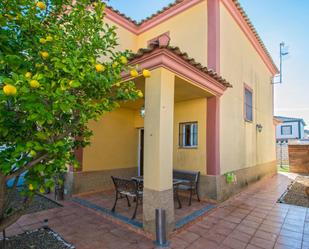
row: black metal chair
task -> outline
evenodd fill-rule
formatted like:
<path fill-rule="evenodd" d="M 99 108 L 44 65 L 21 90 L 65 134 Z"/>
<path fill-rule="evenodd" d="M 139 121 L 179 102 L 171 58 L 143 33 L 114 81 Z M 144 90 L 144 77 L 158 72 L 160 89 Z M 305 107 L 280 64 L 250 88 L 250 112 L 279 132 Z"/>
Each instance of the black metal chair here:
<path fill-rule="evenodd" d="M 183 182 L 178 186 L 178 190 L 188 191 L 190 192 L 189 205 L 190 207 L 192 200 L 193 193 L 194 194 L 196 194 L 198 202 L 199 201 L 200 202 L 199 194 L 198 189 L 198 185 L 200 174 L 201 173 L 196 171 L 178 170 L 173 170 L 173 178 L 176 179 L 183 180 Z"/>
<path fill-rule="evenodd" d="M 141 184 L 134 180 L 125 179 L 111 176 L 112 179 L 115 187 L 116 193 L 116 198 L 113 207 L 111 211 L 115 213 L 116 206 L 118 199 L 121 199 L 125 197 L 127 199 L 128 207 L 132 207 L 130 202 L 129 197 L 132 197 L 135 201 L 136 202 L 135 209 L 133 215 L 131 219 L 135 219 L 137 211 L 139 200 L 142 199 L 143 193 Z"/>

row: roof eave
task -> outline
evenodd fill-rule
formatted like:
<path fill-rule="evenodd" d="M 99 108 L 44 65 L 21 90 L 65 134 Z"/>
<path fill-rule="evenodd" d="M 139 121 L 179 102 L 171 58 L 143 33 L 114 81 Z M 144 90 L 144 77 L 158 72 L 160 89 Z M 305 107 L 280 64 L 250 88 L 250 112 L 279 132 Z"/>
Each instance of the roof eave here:
<path fill-rule="evenodd" d="M 171 71 L 177 75 L 191 82 L 208 91 L 212 94 L 217 96 L 221 96 L 227 88 L 232 87 L 232 85 L 224 79 L 213 72 L 204 67 L 200 64 L 195 62 L 194 60 L 186 59 L 181 56 L 186 56 L 186 54 L 181 52 L 178 48 L 178 54 L 172 50 L 177 48 L 169 47 L 155 47 L 157 48 L 144 49 L 140 50 L 141 52 L 136 54 L 131 57 L 130 62 L 131 65 L 135 65 L 138 64 L 140 68 L 146 68 L 150 70 L 153 70 L 160 67 L 165 68 Z M 128 73 L 125 77 L 129 77 Z"/>

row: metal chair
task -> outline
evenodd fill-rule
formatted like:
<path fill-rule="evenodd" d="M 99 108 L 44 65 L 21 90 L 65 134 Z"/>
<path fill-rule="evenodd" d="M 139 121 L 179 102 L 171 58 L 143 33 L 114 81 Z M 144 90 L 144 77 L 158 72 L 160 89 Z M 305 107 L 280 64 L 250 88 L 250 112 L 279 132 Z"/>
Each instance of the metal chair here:
<path fill-rule="evenodd" d="M 116 206 L 118 199 L 121 199 L 125 197 L 127 199 L 128 207 L 132 207 L 130 202 L 129 197 L 132 197 L 135 201 L 136 202 L 135 209 L 133 215 L 131 219 L 135 219 L 137 211 L 139 200 L 142 199 L 143 194 L 142 189 L 142 188 L 138 182 L 134 180 L 125 179 L 112 176 L 111 177 L 112 179 L 115 187 L 116 193 L 116 198 L 112 209 L 110 211 L 115 212 Z"/>
<path fill-rule="evenodd" d="M 198 171 L 177 170 L 176 170 L 173 170 L 173 178 L 183 180 L 183 181 L 178 187 L 179 190 L 188 191 L 189 191 L 190 195 L 189 200 L 189 206 L 191 205 L 192 199 L 193 194 L 196 194 L 198 202 L 199 201 L 200 202 L 199 194 L 198 189 L 198 185 L 200 176 L 200 172 Z"/>

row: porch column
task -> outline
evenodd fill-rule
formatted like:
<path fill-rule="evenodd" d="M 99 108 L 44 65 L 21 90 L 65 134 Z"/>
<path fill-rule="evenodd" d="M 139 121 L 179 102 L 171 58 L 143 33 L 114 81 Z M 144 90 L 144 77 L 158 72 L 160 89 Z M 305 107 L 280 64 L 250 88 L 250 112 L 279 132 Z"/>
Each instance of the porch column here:
<path fill-rule="evenodd" d="M 217 72 L 218 73 L 220 73 L 220 0 L 207 0 L 208 20 L 208 64 L 207 62 L 208 68 L 209 68 Z"/>
<path fill-rule="evenodd" d="M 220 175 L 220 98 L 216 96 L 210 98 L 208 98 L 207 103 L 207 158 L 207 175 Z"/>
<path fill-rule="evenodd" d="M 154 69 L 150 78 L 146 78 L 145 87 L 145 117 L 144 128 L 145 132 L 144 139 L 144 184 L 143 207 L 143 223 L 144 229 L 154 235 L 155 233 L 155 208 L 162 208 L 166 210 L 167 220 L 167 231 L 170 232 L 174 229 L 174 208 L 172 180 L 173 160 L 173 123 L 174 101 L 174 74 L 163 68 Z"/>

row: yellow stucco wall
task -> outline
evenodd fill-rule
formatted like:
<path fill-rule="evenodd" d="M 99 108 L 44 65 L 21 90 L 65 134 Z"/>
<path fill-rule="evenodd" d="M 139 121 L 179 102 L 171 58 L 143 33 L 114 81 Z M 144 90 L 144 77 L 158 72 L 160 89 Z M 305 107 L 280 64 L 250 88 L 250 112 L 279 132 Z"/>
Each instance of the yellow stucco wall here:
<path fill-rule="evenodd" d="M 173 166 L 175 169 L 194 170 L 199 171 L 203 174 L 206 174 L 206 125 L 207 107 L 207 103 L 206 98 L 201 98 L 192 100 L 179 102 L 175 103 L 174 107 L 173 148 Z M 189 149 L 179 148 L 179 123 L 190 122 L 195 122 L 196 120 L 198 123 L 198 147 Z M 135 113 L 135 127 L 138 128 L 144 127 L 144 119 L 141 118 L 137 110 Z"/>
<path fill-rule="evenodd" d="M 111 26 L 115 26 L 117 35 L 118 43 L 117 49 L 123 51 L 127 49 L 135 52 L 137 49 L 137 35 L 136 35 L 130 31 L 115 23 L 109 19 L 108 18 L 104 18 L 105 23 L 109 24 Z"/>
<path fill-rule="evenodd" d="M 84 148 L 83 171 L 89 171 L 136 167 L 138 164 L 137 154 L 138 148 L 138 128 L 144 128 L 144 119 L 141 118 L 138 110 L 120 108 L 106 115 L 98 122 L 92 121 L 89 125 L 94 133 L 92 140 L 91 146 Z M 206 174 L 206 118 L 207 102 L 205 98 L 192 100 L 175 103 L 174 110 L 173 143 L 173 167 L 177 169 L 196 170 L 200 171 L 202 174 Z M 198 121 L 198 147 L 190 149 L 179 148 L 179 123 L 187 122 Z"/>
<path fill-rule="evenodd" d="M 181 102 L 175 104 L 174 121 L 174 139 L 173 162 L 174 168 L 179 169 L 200 171 L 202 174 L 206 174 L 206 119 L 207 103 L 206 98 L 202 98 L 193 100 Z M 193 148 L 187 149 L 179 147 L 179 123 L 188 122 L 192 122 L 198 121 L 198 144 L 197 148 Z"/>
<path fill-rule="evenodd" d="M 140 115 L 140 110 L 135 110 L 134 113 L 134 126 L 137 128 L 143 128 L 144 126 L 144 120 Z"/>
<path fill-rule="evenodd" d="M 152 39 L 166 32 L 169 32 L 171 39 L 170 44 L 174 46 L 178 46 L 182 51 L 186 52 L 197 61 L 205 65 L 207 61 L 207 1 L 204 1 L 196 5 L 179 14 L 144 32 L 138 36 L 137 46 L 138 48 L 147 47 L 147 42 Z"/>
<path fill-rule="evenodd" d="M 233 84 L 233 88 L 227 90 L 221 98 L 221 116 L 220 139 L 220 151 L 221 173 L 248 167 L 272 161 L 276 159 L 275 150 L 275 132 L 273 124 L 273 113 L 272 109 L 273 103 L 271 79 L 271 74 L 254 48 L 224 6 L 220 3 L 221 40 L 220 47 L 221 75 Z M 253 90 L 253 123 L 244 122 L 244 84 L 249 85 Z M 256 129 L 256 124 L 262 124 L 263 128 L 262 132 L 258 133 Z"/>
<path fill-rule="evenodd" d="M 134 127 L 135 111 L 133 110 L 123 108 L 119 108 L 112 112 L 104 115 L 100 121 L 96 122 L 94 121 L 90 122 L 89 127 L 93 130 L 94 134 L 91 140 L 91 145 L 84 149 L 83 167 L 83 171 L 91 171 L 112 169 L 137 167 L 137 157 L 138 135 L 138 130 Z"/>
<path fill-rule="evenodd" d="M 171 45 L 178 46 L 182 51 L 186 52 L 197 61 L 205 65 L 207 61 L 207 0 L 200 3 L 169 19 L 138 35 L 136 35 L 105 17 L 105 22 L 109 24 L 117 27 L 117 32 L 119 44 L 118 49 L 122 50 L 127 49 L 131 50 L 136 53 L 137 49 L 147 47 L 147 42 L 152 39 L 166 32 L 169 32 L 171 39 Z"/>

